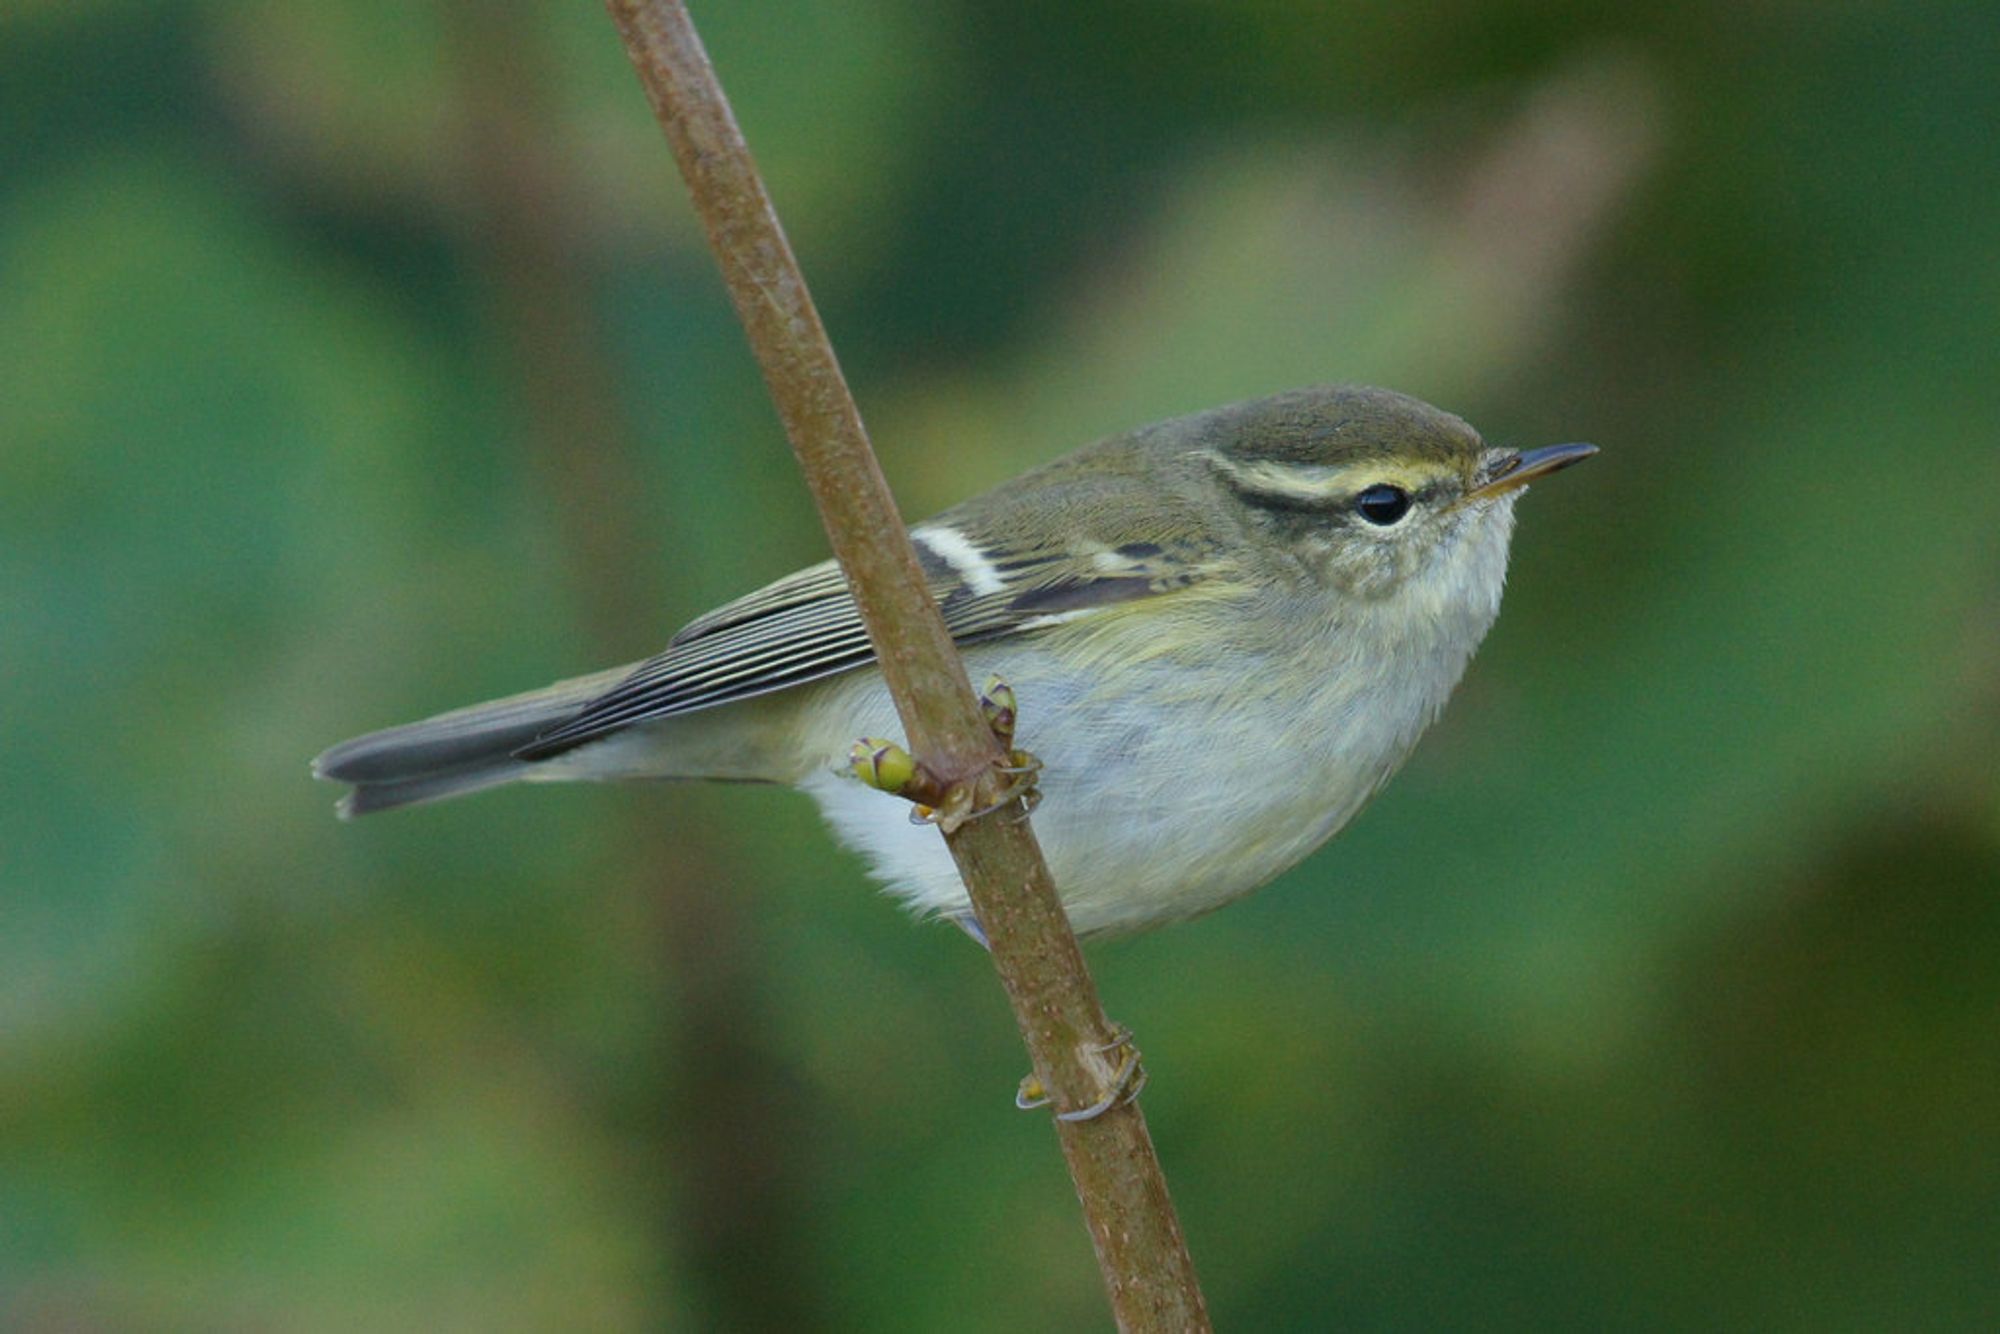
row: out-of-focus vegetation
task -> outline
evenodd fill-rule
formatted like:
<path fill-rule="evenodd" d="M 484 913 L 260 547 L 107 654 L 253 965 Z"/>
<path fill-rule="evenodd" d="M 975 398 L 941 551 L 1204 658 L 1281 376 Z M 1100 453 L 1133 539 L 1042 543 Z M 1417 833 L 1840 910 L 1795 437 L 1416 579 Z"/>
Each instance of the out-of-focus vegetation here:
<path fill-rule="evenodd" d="M 1442 726 L 1355 829 L 1254 899 L 1202 922 L 1094 953 L 1111 1009 L 1144 1039 L 1152 1120 L 1217 1316 L 1226 1328 L 1990 1328 L 2000 1305 L 2000 218 L 2000 16 L 1989 6 L 1774 5 L 803 3 L 698 8 L 903 500 L 921 514 L 1108 430 L 1311 381 L 1380 381 L 1459 411 L 1502 442 L 1595 439 L 1605 454 L 1526 500 L 1507 611 Z M 11 5 L 0 26 L 0 1322 L 66 1328 L 1081 1328 L 1103 1320 L 1095 1273 L 1046 1125 L 1007 1107 L 1022 1057 L 986 962 L 951 931 L 909 925 L 787 792 L 522 788 L 343 828 L 304 760 L 344 735 L 650 652 L 687 616 L 823 554 L 822 542 L 641 96 L 597 7 L 128 2 Z"/>

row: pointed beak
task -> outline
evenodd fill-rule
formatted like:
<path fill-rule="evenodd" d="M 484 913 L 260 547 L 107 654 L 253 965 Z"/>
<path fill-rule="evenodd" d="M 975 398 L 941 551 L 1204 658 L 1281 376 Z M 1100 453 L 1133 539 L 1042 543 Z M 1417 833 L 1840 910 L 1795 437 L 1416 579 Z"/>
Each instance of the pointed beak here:
<path fill-rule="evenodd" d="M 1526 486 L 1533 481 L 1579 462 L 1599 452 L 1597 446 L 1586 443 L 1567 443 L 1533 449 L 1499 460 L 1481 485 L 1466 494 L 1465 499 L 1491 499 Z"/>

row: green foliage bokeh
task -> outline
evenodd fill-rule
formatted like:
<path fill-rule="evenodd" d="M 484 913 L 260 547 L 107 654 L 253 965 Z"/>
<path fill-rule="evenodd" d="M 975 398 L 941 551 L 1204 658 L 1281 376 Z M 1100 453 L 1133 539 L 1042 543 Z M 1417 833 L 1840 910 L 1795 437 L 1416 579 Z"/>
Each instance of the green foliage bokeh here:
<path fill-rule="evenodd" d="M 1218 1320 L 1228 1328 L 1984 1328 L 2000 1306 L 2000 374 L 1999 16 L 1977 7 L 1209 3 L 784 3 L 697 8 L 906 508 L 920 515 L 1104 432 L 1305 382 L 1366 379 L 1437 401 L 1510 444 L 1591 438 L 1605 453 L 1525 501 L 1506 612 L 1443 723 L 1357 826 L 1260 895 L 1207 920 L 1093 954 L 1111 1011 L 1139 1031 L 1154 1078 L 1146 1103 Z M 1085 1328 L 1104 1319 L 1095 1273 L 1047 1127 L 1006 1105 L 1022 1057 L 987 965 L 952 932 L 902 919 L 786 792 L 526 789 L 340 827 L 304 761 L 342 736 L 648 653 L 686 617 L 821 555 L 824 547 L 643 99 L 597 7 L 127 3 L 15 6 L 0 19 L 0 1130 L 0 1322 L 72 1328 L 746 1327 L 769 1319 L 865 1329 Z M 578 546 L 592 524 L 530 423 L 542 307 L 504 243 L 468 137 L 497 114 L 539 163 L 586 364 L 601 367 L 640 526 L 622 616 L 592 623 L 626 581 Z"/>

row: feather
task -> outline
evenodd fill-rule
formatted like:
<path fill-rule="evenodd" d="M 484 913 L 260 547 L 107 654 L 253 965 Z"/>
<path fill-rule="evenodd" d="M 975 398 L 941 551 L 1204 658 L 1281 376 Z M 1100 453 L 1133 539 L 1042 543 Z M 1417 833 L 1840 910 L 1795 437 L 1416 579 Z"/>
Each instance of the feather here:
<path fill-rule="evenodd" d="M 829 561 L 789 576 L 693 621 L 676 635 L 667 648 L 565 721 L 515 751 L 521 760 L 542 760 L 631 725 L 722 705 L 860 668 L 874 661 L 873 649 L 838 565 Z M 1148 544 L 1134 556 L 1090 542 L 1078 550 L 1015 551 L 938 521 L 913 531 L 931 588 L 955 641 L 965 645 L 1017 634 L 1189 586 L 1209 570 L 1176 564 L 1171 575 L 1153 572 L 1144 557 L 1158 552 Z"/>

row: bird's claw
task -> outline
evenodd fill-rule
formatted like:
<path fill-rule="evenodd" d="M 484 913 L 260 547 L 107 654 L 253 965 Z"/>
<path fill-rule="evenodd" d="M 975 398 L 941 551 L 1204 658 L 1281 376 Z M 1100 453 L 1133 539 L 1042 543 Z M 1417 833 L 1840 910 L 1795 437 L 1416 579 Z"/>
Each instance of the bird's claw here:
<path fill-rule="evenodd" d="M 1026 751 L 1015 750 L 993 767 L 1008 780 L 995 799 L 982 806 L 972 807 L 972 790 L 968 784 L 952 788 L 941 806 L 913 803 L 909 818 L 913 824 L 935 824 L 946 833 L 952 833 L 969 821 L 1006 810 L 1012 805 L 1020 808 L 1011 818 L 1016 821 L 1024 820 L 1040 805 L 1041 797 L 1037 778 L 1043 766 L 1040 760 Z"/>
<path fill-rule="evenodd" d="M 1096 1119 L 1115 1107 L 1131 1103 L 1140 1095 L 1149 1078 L 1128 1028 L 1119 1025 L 1110 1041 L 1092 1046 L 1088 1049 L 1095 1056 L 1122 1049 L 1124 1054 L 1110 1080 L 1108 1090 L 1097 1102 L 1085 1107 L 1055 1114 L 1055 1119 L 1068 1123 L 1078 1123 Z M 1033 1110 L 1049 1105 L 1053 1099 L 1037 1076 L 1031 1073 L 1021 1081 L 1015 1096 L 1015 1106 L 1022 1110 Z"/>
<path fill-rule="evenodd" d="M 1012 746 L 1019 708 L 1012 688 L 997 676 L 989 678 L 978 696 L 982 714 L 995 737 L 1008 749 L 1005 758 L 995 762 L 994 768 L 1007 782 L 989 803 L 975 807 L 972 783 L 956 783 L 946 788 L 927 772 L 906 749 L 892 741 L 869 737 L 856 741 L 849 752 L 849 768 L 865 785 L 911 799 L 911 823 L 935 825 L 949 835 L 971 820 L 1018 806 L 1017 820 L 1026 819 L 1040 803 L 1038 776 L 1043 764 L 1036 756 Z"/>
<path fill-rule="evenodd" d="M 995 764 L 996 771 L 1007 778 L 1007 784 L 992 803 L 973 813 L 973 818 L 999 811 L 1017 803 L 1020 809 L 1013 818 L 1017 821 L 1026 819 L 1040 804 L 1042 797 L 1039 787 L 1039 776 L 1044 763 L 1028 752 L 1014 748 L 1002 763 Z"/>
<path fill-rule="evenodd" d="M 1016 1093 L 1014 1103 L 1017 1109 L 1024 1111 L 1031 1111 L 1049 1105 L 1052 1099 L 1037 1076 L 1031 1072 L 1021 1080 Z"/>

